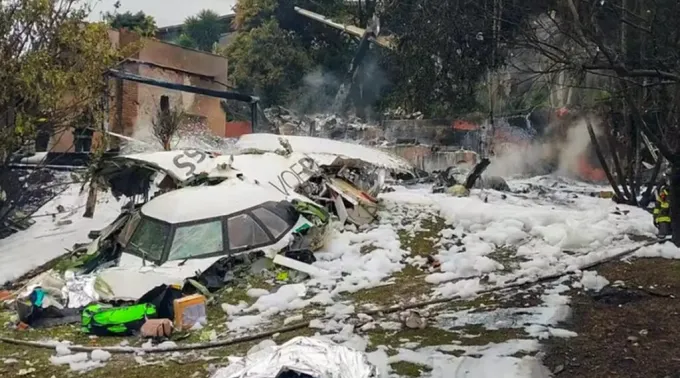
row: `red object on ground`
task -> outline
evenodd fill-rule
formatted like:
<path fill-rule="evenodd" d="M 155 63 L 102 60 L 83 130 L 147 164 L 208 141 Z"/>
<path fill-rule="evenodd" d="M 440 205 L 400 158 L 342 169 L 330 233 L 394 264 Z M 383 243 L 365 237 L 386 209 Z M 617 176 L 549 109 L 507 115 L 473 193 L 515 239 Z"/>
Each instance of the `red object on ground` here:
<path fill-rule="evenodd" d="M 225 127 L 225 138 L 237 138 L 243 135 L 252 133 L 252 127 L 251 122 L 247 121 L 233 121 L 229 122 L 226 122 Z"/>
<path fill-rule="evenodd" d="M 569 113 L 569 111 L 568 109 L 563 107 L 564 108 L 561 108 L 557 109 L 555 113 L 558 118 L 562 118 L 563 117 Z"/>

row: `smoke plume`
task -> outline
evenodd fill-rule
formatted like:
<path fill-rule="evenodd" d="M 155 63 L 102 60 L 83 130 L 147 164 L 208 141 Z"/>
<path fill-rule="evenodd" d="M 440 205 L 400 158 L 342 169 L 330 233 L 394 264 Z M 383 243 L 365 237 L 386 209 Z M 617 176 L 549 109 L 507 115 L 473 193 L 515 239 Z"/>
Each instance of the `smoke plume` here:
<path fill-rule="evenodd" d="M 591 143 L 585 119 L 581 117 L 569 123 L 559 122 L 554 122 L 548 126 L 544 137 L 535 140 L 524 147 L 510 146 L 504 149 L 494 158 L 486 173 L 490 175 L 509 176 L 545 174 L 552 171 L 563 176 L 575 176 L 579 168 L 579 160 L 584 153 L 586 153 Z M 598 122 L 591 120 L 596 136 L 603 135 Z"/>

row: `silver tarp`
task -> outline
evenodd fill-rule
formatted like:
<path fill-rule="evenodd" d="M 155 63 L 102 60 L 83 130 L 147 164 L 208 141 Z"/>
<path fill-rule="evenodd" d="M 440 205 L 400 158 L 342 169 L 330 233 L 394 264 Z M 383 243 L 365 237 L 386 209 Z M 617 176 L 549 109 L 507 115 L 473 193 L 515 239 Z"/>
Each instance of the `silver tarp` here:
<path fill-rule="evenodd" d="M 267 347 L 248 356 L 232 362 L 229 366 L 218 370 L 211 378 L 275 378 L 283 370 L 290 370 L 317 378 L 371 378 L 379 376 L 375 367 L 369 363 L 366 355 L 358 351 L 326 341 L 313 338 L 297 337 L 280 346 Z"/>
<path fill-rule="evenodd" d="M 92 275 L 82 276 L 76 276 L 71 272 L 67 272 L 66 277 L 67 280 L 65 285 L 62 289 L 62 294 L 69 308 L 80 308 L 99 301 L 100 297 L 96 289 L 96 281 L 97 277 Z"/>

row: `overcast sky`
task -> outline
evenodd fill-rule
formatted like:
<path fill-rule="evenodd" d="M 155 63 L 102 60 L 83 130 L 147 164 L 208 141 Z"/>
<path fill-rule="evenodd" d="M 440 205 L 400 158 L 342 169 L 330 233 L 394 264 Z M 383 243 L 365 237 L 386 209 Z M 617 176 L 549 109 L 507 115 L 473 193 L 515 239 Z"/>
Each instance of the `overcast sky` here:
<path fill-rule="evenodd" d="M 189 16 L 193 15 L 204 9 L 209 9 L 213 10 L 221 15 L 226 14 L 233 13 L 232 8 L 237 0 L 120 0 L 121 5 L 120 12 L 130 11 L 134 13 L 141 10 L 145 13 L 154 17 L 158 27 L 180 24 Z M 117 0 L 89 0 L 93 5 L 94 10 L 90 17 L 91 20 L 101 20 L 101 13 L 114 10 L 113 6 Z"/>

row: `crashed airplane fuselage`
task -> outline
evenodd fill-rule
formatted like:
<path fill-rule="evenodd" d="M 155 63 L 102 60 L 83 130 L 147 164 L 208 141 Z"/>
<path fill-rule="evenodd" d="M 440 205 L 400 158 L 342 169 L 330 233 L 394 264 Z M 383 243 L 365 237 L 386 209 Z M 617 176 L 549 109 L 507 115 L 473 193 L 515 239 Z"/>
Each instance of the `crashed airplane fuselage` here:
<path fill-rule="evenodd" d="M 388 171 L 394 173 L 409 173 L 413 168 L 405 160 L 381 151 L 363 146 L 313 137 L 283 137 L 271 134 L 250 134 L 242 137 L 235 146 L 235 154 L 223 155 L 197 150 L 189 150 L 158 152 L 121 156 L 111 160 L 101 171 L 101 175 L 107 178 L 114 194 L 122 194 L 129 197 L 145 194 L 150 190 L 155 176 L 163 176 L 154 182 L 159 190 L 156 195 L 183 187 L 215 183 L 230 179 L 245 178 L 270 186 L 286 197 L 291 196 L 301 199 L 315 201 L 341 215 L 341 220 L 361 225 L 374 220 L 377 207 L 376 197 L 383 187 Z"/>
<path fill-rule="evenodd" d="M 325 274 L 307 264 L 287 257 L 286 252 L 314 251 L 322 246 L 329 229 L 329 212 L 335 213 L 340 221 L 363 225 L 377 219 L 378 203 L 376 196 L 384 187 L 386 170 L 404 172 L 409 170 L 409 164 L 383 152 L 361 146 L 315 138 L 283 138 L 273 135 L 249 136 L 237 144 L 237 151 L 232 155 L 223 155 L 197 150 L 166 151 L 115 157 L 98 172 L 108 181 L 114 194 L 132 197 L 127 220 L 120 219 L 87 249 L 90 254 L 102 253 L 102 248 L 117 245 L 114 266 L 98 270 L 98 276 L 108 283 L 116 298 L 135 298 L 156 285 L 180 282 L 193 274 L 210 269 L 225 257 L 260 252 L 278 264 L 318 276 Z M 105 243 L 104 239 L 114 237 L 115 243 Z M 136 204 L 141 196 L 144 204 Z M 148 200 L 150 190 L 154 196 Z"/>

